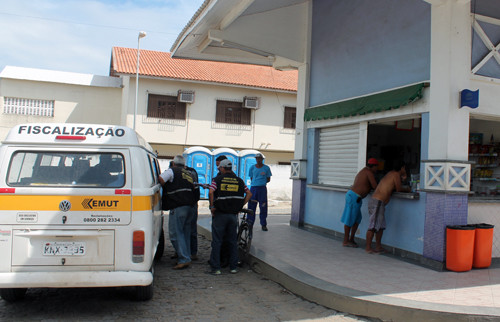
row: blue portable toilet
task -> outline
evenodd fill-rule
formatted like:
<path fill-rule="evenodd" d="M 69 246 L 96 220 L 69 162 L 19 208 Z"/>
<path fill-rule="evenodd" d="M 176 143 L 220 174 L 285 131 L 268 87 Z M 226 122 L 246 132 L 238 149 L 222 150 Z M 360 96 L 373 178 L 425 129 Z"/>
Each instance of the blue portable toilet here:
<path fill-rule="evenodd" d="M 211 175 L 212 165 L 212 152 L 208 149 L 204 147 L 196 146 L 195 147 L 191 147 L 185 150 L 183 154 L 186 160 L 186 165 L 193 168 L 197 171 L 198 175 L 198 179 L 199 183 L 206 184 L 210 184 L 212 179 Z M 208 199 L 209 189 L 200 188 L 200 194 L 202 199 Z"/>
<path fill-rule="evenodd" d="M 233 166 L 233 172 L 237 174 L 238 174 L 238 153 L 234 150 L 230 148 L 217 148 L 212 151 L 213 159 L 213 163 L 212 178 L 216 176 L 218 172 L 218 170 L 216 167 L 216 161 L 215 161 L 219 156 L 223 155 L 225 156 L 232 162 Z"/>
<path fill-rule="evenodd" d="M 251 188 L 251 179 L 249 175 L 249 170 L 252 165 L 256 164 L 255 155 L 260 152 L 256 150 L 248 149 L 247 150 L 243 150 L 239 152 L 239 169 L 238 176 L 243 179 L 243 180 L 247 186 L 247 187 Z M 264 154 L 261 153 L 264 157 L 265 158 Z"/>

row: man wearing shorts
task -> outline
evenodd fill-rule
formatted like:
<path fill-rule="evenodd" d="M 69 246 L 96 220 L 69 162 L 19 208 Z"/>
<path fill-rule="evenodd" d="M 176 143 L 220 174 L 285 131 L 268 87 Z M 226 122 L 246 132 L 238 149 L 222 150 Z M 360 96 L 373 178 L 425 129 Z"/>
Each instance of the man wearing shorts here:
<path fill-rule="evenodd" d="M 409 192 L 411 188 L 402 188 L 402 180 L 406 179 L 406 167 L 403 161 L 396 161 L 394 164 L 393 169 L 384 176 L 379 183 L 368 204 L 369 220 L 368 229 L 366 235 L 366 252 L 372 254 L 379 254 L 385 252 L 381 245 L 381 241 L 384 229 L 386 228 L 385 215 L 385 206 L 389 203 L 391 195 L 393 191 L 402 192 Z M 371 248 L 372 241 L 374 234 L 375 236 L 376 244 L 374 249 Z"/>
<path fill-rule="evenodd" d="M 376 188 L 377 184 L 374 175 L 378 167 L 378 161 L 374 158 L 370 158 L 367 163 L 366 167 L 359 171 L 354 180 L 354 182 L 350 189 L 346 194 L 345 201 L 346 199 L 344 210 L 341 218 L 341 222 L 344 223 L 344 236 L 343 247 L 358 247 L 354 239 L 358 226 L 362 218 L 361 211 L 362 201 L 368 194 L 371 190 Z"/>

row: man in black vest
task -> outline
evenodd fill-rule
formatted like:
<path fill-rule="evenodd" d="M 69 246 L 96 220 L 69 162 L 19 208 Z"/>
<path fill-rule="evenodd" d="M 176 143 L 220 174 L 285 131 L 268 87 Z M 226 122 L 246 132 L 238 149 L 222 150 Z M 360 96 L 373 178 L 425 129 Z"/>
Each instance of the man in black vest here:
<path fill-rule="evenodd" d="M 221 247 L 221 253 L 220 257 L 221 267 L 223 268 L 228 266 L 229 265 L 229 261 L 230 253 L 228 243 L 226 239 L 227 239 L 227 234 L 226 236 L 222 242 Z M 218 176 L 222 174 L 221 170 L 219 168 L 222 161 L 227 159 L 226 155 L 221 155 L 216 158 L 216 167 L 218 171 L 214 179 L 218 177 Z"/>
<path fill-rule="evenodd" d="M 250 199 L 252 194 L 241 179 L 232 170 L 232 164 L 230 160 L 226 159 L 221 161 L 219 167 L 221 174 L 214 179 L 210 187 L 209 197 L 212 216 L 212 249 L 210 259 L 210 265 L 214 275 L 221 275 L 220 253 L 222 241 L 227 240 L 229 245 L 230 255 L 230 259 L 229 264 L 231 273 L 237 273 L 238 254 L 237 247 L 237 227 L 238 221 L 237 214 Z"/>
<path fill-rule="evenodd" d="M 188 267 L 191 262 L 190 253 L 191 255 L 190 243 L 191 225 L 194 215 L 193 206 L 196 202 L 194 182 L 193 177 L 189 171 L 185 169 L 185 159 L 181 154 L 174 157 L 172 167 L 163 172 L 160 176 L 160 183 L 165 186 L 162 198 L 162 206 L 164 210 L 170 210 L 169 221 L 169 226 L 171 226 L 175 232 L 175 238 L 172 242 L 178 256 L 178 261 L 174 269 L 182 269 Z"/>
<path fill-rule="evenodd" d="M 201 196 L 200 193 L 200 187 L 198 184 L 199 179 L 197 171 L 191 167 L 185 166 L 185 169 L 189 171 L 194 180 L 195 188 L 194 192 L 195 196 L 195 202 L 193 205 L 193 218 L 191 223 L 190 244 L 190 251 L 192 260 L 197 260 L 198 258 L 197 254 L 198 248 L 198 241 L 197 239 L 198 235 L 197 231 L 198 209 L 198 202 Z"/>
<path fill-rule="evenodd" d="M 197 171 L 193 167 L 184 166 L 184 168 L 190 172 L 192 177 L 193 177 L 195 188 L 194 192 L 195 196 L 195 202 L 193 206 L 193 218 L 191 222 L 190 244 L 191 254 L 191 260 L 198 260 L 197 252 L 198 250 L 198 241 L 197 239 L 198 235 L 197 231 L 198 209 L 198 202 L 201 196 L 200 193 L 200 186 L 198 183 L 199 180 Z M 175 229 L 173 221 L 169 221 L 169 234 L 170 240 L 175 250 L 177 249 L 177 238 L 175 234 Z M 178 257 L 177 251 L 169 258 L 173 259 L 177 259 Z M 171 161 L 171 168 L 174 161 Z"/>

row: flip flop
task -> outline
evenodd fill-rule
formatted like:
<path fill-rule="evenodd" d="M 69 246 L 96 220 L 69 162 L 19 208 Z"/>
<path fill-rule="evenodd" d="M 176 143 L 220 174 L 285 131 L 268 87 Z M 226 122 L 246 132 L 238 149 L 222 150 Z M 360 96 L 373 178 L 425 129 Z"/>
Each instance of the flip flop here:
<path fill-rule="evenodd" d="M 389 253 L 386 249 L 382 249 L 380 250 L 373 250 L 373 253 L 376 254 L 382 254 Z"/>
<path fill-rule="evenodd" d="M 358 245 L 357 244 L 349 243 L 347 244 L 343 244 L 343 247 L 345 247 L 358 248 Z"/>

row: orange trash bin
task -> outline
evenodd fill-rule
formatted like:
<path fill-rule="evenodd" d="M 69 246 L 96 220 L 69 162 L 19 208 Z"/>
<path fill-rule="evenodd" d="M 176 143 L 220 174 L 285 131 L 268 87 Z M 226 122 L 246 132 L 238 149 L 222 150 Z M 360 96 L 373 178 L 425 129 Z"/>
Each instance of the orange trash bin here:
<path fill-rule="evenodd" d="M 446 233 L 446 268 L 451 271 L 460 272 L 468 271 L 472 269 L 473 258 L 474 250 L 475 226 L 467 225 L 458 225 L 454 226 L 447 226 Z"/>
<path fill-rule="evenodd" d="M 493 231 L 494 226 L 489 224 L 482 223 L 475 225 L 475 240 L 474 244 L 473 267 L 476 268 L 486 268 L 491 265 L 492 257 Z"/>

